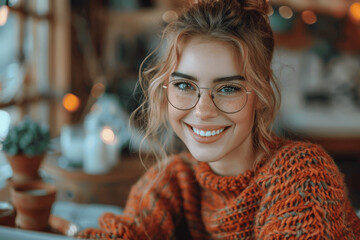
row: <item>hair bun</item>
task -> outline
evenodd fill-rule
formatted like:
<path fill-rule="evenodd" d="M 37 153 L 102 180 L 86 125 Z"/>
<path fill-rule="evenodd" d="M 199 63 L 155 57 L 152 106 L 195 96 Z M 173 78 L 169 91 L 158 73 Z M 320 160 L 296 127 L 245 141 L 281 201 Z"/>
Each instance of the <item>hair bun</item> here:
<path fill-rule="evenodd" d="M 264 15 L 267 15 L 269 12 L 270 8 L 269 1 L 267 0 L 238 0 L 238 1 L 244 10 L 249 11 L 256 11 Z"/>

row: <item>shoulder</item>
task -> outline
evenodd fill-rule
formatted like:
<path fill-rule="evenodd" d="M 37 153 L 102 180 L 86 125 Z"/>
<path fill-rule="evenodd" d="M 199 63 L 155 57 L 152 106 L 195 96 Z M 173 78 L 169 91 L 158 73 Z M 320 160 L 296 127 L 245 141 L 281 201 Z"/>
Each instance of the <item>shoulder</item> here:
<path fill-rule="evenodd" d="M 293 141 L 288 140 L 279 145 L 276 151 L 275 150 L 269 160 L 269 166 L 274 172 L 279 172 L 279 173 L 297 169 L 300 170 L 307 170 L 316 169 L 321 170 L 330 174 L 335 174 L 339 171 L 334 161 L 330 155 L 320 146 L 309 142 Z"/>
<path fill-rule="evenodd" d="M 269 186 L 270 178 L 272 183 L 285 184 L 288 186 L 301 183 L 309 179 L 326 184 L 332 182 L 332 184 L 338 188 L 344 188 L 343 183 L 343 176 L 331 156 L 319 145 L 307 142 L 283 140 L 284 139 L 278 139 L 277 147 L 273 151 L 266 163 L 259 171 L 261 185 L 265 186 Z"/>
<path fill-rule="evenodd" d="M 264 239 L 281 238 L 288 236 L 295 239 L 302 235 L 302 238 L 307 239 L 312 237 L 327 236 L 332 239 L 341 239 L 342 236 L 350 236 L 351 232 L 348 221 L 353 214 L 351 210 L 347 196 L 343 175 L 341 174 L 332 158 L 318 145 L 306 142 L 280 140 L 276 148 L 273 148 L 273 153 L 260 170 L 257 176 L 257 183 L 262 191 L 262 198 L 258 214 L 258 229 L 260 238 Z M 297 229 L 298 231 L 289 231 L 290 228 Z"/>

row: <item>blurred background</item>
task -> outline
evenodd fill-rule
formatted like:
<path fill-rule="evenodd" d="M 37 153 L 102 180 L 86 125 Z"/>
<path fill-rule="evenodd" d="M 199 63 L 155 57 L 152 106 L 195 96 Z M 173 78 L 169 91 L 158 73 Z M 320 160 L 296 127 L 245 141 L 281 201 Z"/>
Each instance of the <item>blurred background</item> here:
<path fill-rule="evenodd" d="M 135 88 L 140 64 L 147 54 L 157 46 L 162 28 L 177 17 L 177 13 L 188 0 L 0 0 L 0 139 L 5 138 L 10 126 L 27 116 L 49 127 L 53 141 L 56 158 L 45 168 L 62 183 L 69 178 L 74 186 L 76 181 L 91 181 L 97 178 L 96 187 L 87 190 L 97 192 L 84 198 L 78 195 L 81 187 L 60 186 L 63 190 L 62 198 L 82 202 L 117 203 L 110 194 L 107 198 L 96 198 L 103 185 L 113 189 L 119 180 L 128 186 L 139 177 L 141 166 L 124 165 L 126 156 L 137 152 L 141 137 L 134 128 L 132 134 L 127 125 L 129 114 L 138 106 L 141 95 Z M 275 130 L 279 135 L 321 144 L 335 160 L 344 174 L 354 206 L 360 209 L 360 0 L 269 0 L 273 10 L 269 14 L 276 41 L 276 47 L 273 65 L 274 72 L 280 83 L 282 94 L 282 106 L 275 124 Z M 5 156 L 0 152 L 0 182 L 12 175 Z M 120 180 L 112 175 L 117 164 L 125 173 Z M 102 162 L 93 156 L 106 156 L 107 162 Z"/>

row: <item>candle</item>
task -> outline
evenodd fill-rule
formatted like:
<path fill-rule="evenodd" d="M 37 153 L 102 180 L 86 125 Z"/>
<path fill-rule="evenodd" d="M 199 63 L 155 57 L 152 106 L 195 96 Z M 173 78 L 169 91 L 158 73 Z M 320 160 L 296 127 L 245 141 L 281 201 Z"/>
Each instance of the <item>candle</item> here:
<path fill-rule="evenodd" d="M 87 133 L 84 143 L 84 161 L 83 168 L 84 166 L 84 171 L 90 174 L 100 174 L 105 173 L 109 171 L 111 167 L 111 164 L 109 164 L 108 159 L 106 155 L 106 144 L 102 141 L 101 137 L 100 132 L 97 128 Z"/>

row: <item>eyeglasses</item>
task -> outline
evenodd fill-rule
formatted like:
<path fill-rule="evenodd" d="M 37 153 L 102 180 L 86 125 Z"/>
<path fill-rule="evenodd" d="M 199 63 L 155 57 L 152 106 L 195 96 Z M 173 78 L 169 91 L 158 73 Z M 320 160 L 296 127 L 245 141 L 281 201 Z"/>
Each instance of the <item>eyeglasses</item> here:
<path fill-rule="evenodd" d="M 166 93 L 169 103 L 175 108 L 181 110 L 189 110 L 195 107 L 199 100 L 201 96 L 201 89 L 211 90 L 211 98 L 215 106 L 221 111 L 229 114 L 238 112 L 242 110 L 246 104 L 248 99 L 248 95 L 252 93 L 251 91 L 247 91 L 243 85 L 237 83 L 229 82 L 222 82 L 216 85 L 212 88 L 201 88 L 197 86 L 197 84 L 192 81 L 186 80 L 180 79 L 182 80 L 171 80 L 168 84 L 164 84 L 162 88 L 167 89 Z"/>

